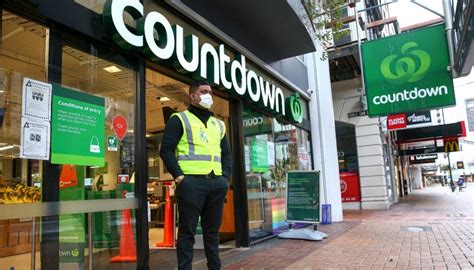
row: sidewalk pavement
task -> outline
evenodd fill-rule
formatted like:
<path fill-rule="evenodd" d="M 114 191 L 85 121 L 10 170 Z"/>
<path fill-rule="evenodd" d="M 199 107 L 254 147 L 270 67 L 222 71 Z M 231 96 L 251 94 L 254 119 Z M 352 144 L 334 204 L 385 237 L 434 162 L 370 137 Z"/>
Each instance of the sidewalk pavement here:
<path fill-rule="evenodd" d="M 388 210 L 344 211 L 344 222 L 322 226 L 318 229 L 329 234 L 328 238 L 320 242 L 274 239 L 245 250 L 236 249 L 221 254 L 224 269 L 336 269 L 474 269 L 474 183 L 467 188 L 453 193 L 447 186 L 434 186 L 415 191 Z M 193 269 L 205 269 L 201 263 L 197 263 Z"/>

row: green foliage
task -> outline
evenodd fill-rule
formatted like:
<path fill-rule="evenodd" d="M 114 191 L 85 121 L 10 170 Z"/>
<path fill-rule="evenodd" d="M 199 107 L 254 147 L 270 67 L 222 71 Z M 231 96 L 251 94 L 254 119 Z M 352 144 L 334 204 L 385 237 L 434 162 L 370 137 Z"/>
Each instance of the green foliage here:
<path fill-rule="evenodd" d="M 304 2 L 307 13 L 305 20 L 308 28 L 314 29 L 313 33 L 313 38 L 321 43 L 324 48 L 327 49 L 332 46 L 332 42 L 337 40 L 346 35 L 349 29 L 341 30 L 344 24 L 342 16 L 342 6 L 346 4 L 346 0 L 329 0 L 325 1 L 319 0 L 309 0 Z M 326 61 L 328 52 L 324 51 L 321 59 Z"/>

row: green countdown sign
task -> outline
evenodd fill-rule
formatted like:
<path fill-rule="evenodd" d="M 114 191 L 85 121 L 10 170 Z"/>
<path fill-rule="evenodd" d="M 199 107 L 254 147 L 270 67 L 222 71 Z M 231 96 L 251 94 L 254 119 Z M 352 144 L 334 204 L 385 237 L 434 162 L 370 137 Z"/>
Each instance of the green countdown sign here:
<path fill-rule="evenodd" d="M 286 214 L 286 218 L 288 222 L 305 222 L 312 223 L 320 221 L 320 200 L 319 187 L 320 175 L 319 171 L 287 171 L 287 181 L 286 185 L 287 189 L 287 200 L 286 205 L 287 209 Z"/>
<path fill-rule="evenodd" d="M 53 88 L 51 137 L 51 163 L 56 164 L 68 164 L 94 166 L 104 166 L 105 140 L 105 99 L 81 92 L 74 91 L 54 84 Z"/>
<path fill-rule="evenodd" d="M 368 105 L 368 116 L 379 116 L 455 105 L 455 97 L 452 77 L 448 70 L 449 60 L 446 38 L 443 25 L 438 25 L 408 32 L 389 37 L 362 43 L 362 52 L 364 76 Z"/>

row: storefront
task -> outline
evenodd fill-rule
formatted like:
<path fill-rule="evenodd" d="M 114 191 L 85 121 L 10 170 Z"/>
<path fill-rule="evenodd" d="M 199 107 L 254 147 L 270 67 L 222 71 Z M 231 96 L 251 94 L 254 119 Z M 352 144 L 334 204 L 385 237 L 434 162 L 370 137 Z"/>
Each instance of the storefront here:
<path fill-rule="evenodd" d="M 166 5 L 151 1 L 26 1 L 20 5 L 14 1 L 4 1 L 1 6 L 0 105 L 0 268 L 28 269 L 34 267 L 44 269 L 109 269 L 110 264 L 124 263 L 141 268 L 149 264 L 149 249 L 164 241 L 165 208 L 169 191 L 167 181 L 171 179 L 158 154 L 165 123 L 173 113 L 187 109 L 188 84 L 194 79 L 201 78 L 211 83 L 214 91 L 213 114 L 225 122 L 234 158 L 234 165 L 224 212 L 221 241 L 234 241 L 235 246 L 245 246 L 285 229 L 286 171 L 312 169 L 312 152 L 307 99 L 286 82 L 211 33 Z M 126 261 L 136 254 L 136 260 Z"/>

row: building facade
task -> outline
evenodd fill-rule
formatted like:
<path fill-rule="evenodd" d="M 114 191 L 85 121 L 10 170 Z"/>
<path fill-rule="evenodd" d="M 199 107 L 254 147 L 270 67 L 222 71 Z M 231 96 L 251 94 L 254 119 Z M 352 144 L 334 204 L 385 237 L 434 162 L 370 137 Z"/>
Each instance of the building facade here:
<path fill-rule="evenodd" d="M 150 265 L 150 247 L 173 247 L 176 215 L 173 210 L 171 178 L 158 155 L 163 129 L 171 113 L 187 109 L 188 84 L 195 79 L 206 79 L 214 89 L 213 114 L 225 123 L 233 155 L 234 163 L 220 234 L 222 241 L 234 241 L 236 247 L 246 247 L 288 228 L 285 215 L 287 170 L 323 170 L 321 189 L 325 203 L 333 203 L 333 221 L 342 221 L 335 150 L 328 145 L 335 145 L 333 133 L 320 133 L 322 128 L 334 128 L 334 121 L 327 121 L 315 115 L 332 96 L 327 92 L 317 104 L 316 89 L 329 89 L 328 62 L 312 61 L 311 68 L 297 56 L 315 51 L 315 46 L 302 19 L 305 11 L 300 1 L 282 1 L 270 6 L 250 1 L 227 3 L 220 1 L 118 1 L 64 1 L 40 0 L 36 1 L 2 1 L 1 5 L 0 106 L 1 115 L 0 242 L 0 268 L 30 269 L 110 269 L 111 264 L 126 263 L 138 269 L 147 269 Z M 285 20 L 273 20 L 284 15 Z"/>

